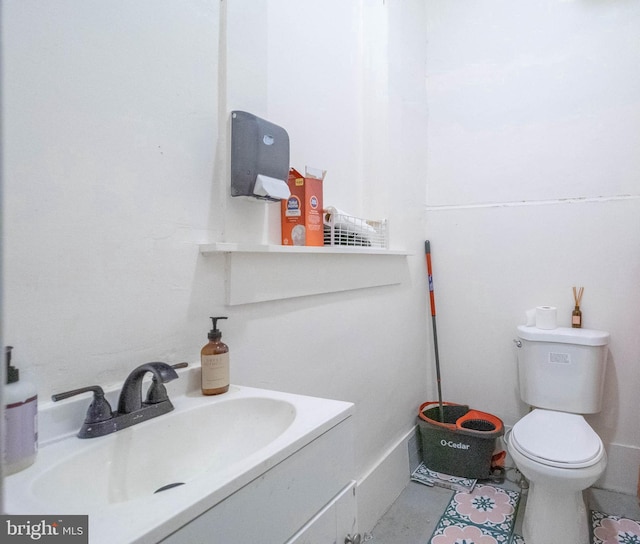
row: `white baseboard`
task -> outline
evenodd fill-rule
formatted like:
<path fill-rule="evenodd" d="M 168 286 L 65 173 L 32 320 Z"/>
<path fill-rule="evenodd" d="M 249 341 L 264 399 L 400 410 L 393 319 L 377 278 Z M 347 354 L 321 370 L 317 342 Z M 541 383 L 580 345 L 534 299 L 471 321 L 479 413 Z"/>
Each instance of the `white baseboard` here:
<path fill-rule="evenodd" d="M 357 499 L 358 527 L 361 533 L 370 533 L 377 522 L 393 503 L 408 484 L 410 475 L 409 468 L 410 464 L 409 459 L 408 444 L 415 434 L 415 428 L 412 428 L 385 452 L 374 466 L 358 481 L 356 495 Z"/>
<path fill-rule="evenodd" d="M 640 465 L 640 448 L 621 444 L 612 443 L 606 445 L 607 455 L 608 456 L 607 467 L 602 477 L 596 482 L 595 487 L 603 489 L 636 496 L 638 483 L 638 472 Z"/>

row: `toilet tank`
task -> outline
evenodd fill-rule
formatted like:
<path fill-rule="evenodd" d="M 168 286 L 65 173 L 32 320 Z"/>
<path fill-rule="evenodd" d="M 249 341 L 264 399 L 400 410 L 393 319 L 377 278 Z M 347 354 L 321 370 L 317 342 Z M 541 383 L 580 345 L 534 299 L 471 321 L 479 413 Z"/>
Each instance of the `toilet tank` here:
<path fill-rule="evenodd" d="M 608 332 L 586 329 L 561 327 L 551 330 L 545 330 L 527 326 L 518 326 L 518 368 L 520 396 L 524 402 L 535 407 L 581 414 L 600 412 L 607 357 Z"/>

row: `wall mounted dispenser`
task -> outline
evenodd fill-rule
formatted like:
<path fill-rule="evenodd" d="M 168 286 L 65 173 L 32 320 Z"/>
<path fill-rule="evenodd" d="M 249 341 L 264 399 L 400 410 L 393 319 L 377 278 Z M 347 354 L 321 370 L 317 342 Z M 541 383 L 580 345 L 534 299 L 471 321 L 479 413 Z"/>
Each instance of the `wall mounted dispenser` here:
<path fill-rule="evenodd" d="M 231 196 L 247 196 L 270 201 L 280 201 L 289 197 L 290 193 L 287 183 L 289 168 L 289 138 L 287 133 L 283 128 L 249 113 L 241 111 L 231 111 Z"/>

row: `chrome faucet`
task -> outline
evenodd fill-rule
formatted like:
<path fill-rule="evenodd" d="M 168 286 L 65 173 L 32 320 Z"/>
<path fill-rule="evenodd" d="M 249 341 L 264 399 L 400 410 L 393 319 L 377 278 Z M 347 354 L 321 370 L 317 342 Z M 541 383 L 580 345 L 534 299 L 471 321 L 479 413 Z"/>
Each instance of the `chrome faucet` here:
<path fill-rule="evenodd" d="M 103 389 L 99 386 L 90 386 L 58 394 L 52 396 L 52 401 L 57 401 L 86 392 L 93 392 L 94 398 L 88 409 L 85 420 L 78 433 L 79 438 L 91 438 L 106 435 L 169 412 L 174 408 L 169 398 L 164 384 L 179 377 L 174 369 L 186 367 L 189 363 L 182 363 L 171 365 L 161 362 L 151 362 L 139 366 L 132 371 L 126 379 L 121 390 L 118 403 L 118 410 L 114 413 L 105 397 Z M 142 384 L 143 378 L 147 372 L 153 373 L 153 377 L 144 403 L 142 399 Z"/>

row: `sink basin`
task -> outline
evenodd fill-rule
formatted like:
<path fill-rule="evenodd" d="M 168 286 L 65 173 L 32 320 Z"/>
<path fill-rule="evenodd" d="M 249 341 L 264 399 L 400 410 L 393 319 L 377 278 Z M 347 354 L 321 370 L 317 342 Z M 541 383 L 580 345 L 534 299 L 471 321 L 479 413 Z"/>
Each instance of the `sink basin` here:
<path fill-rule="evenodd" d="M 68 510 L 81 512 L 90 507 L 98 507 L 150 496 L 162 488 L 166 491 L 180 485 L 187 484 L 202 473 L 242 462 L 282 434 L 295 418 L 295 407 L 289 402 L 279 399 L 249 397 L 204 404 L 185 410 L 172 412 L 153 421 L 150 425 L 140 424 L 101 438 L 93 439 L 89 447 L 55 464 L 32 481 L 32 491 L 34 495 L 51 504 L 65 505 Z"/>
<path fill-rule="evenodd" d="M 201 396 L 199 386 L 199 367 L 194 367 L 178 373 L 181 378 L 167 384 L 174 411 L 103 437 L 82 439 L 76 436 L 89 402 L 85 397 L 57 403 L 44 403 L 39 409 L 40 450 L 33 465 L 4 479 L 4 508 L 6 514 L 35 515 L 88 514 L 90 544 L 120 543 L 155 544 L 206 512 L 210 512 L 249 484 L 267 477 L 279 463 L 287 460 L 350 417 L 352 410 L 351 403 L 232 385 L 227 393 L 210 397 Z M 119 392 L 114 388 L 106 393 L 112 400 Z M 308 471 L 308 463 L 299 465 Z"/>

